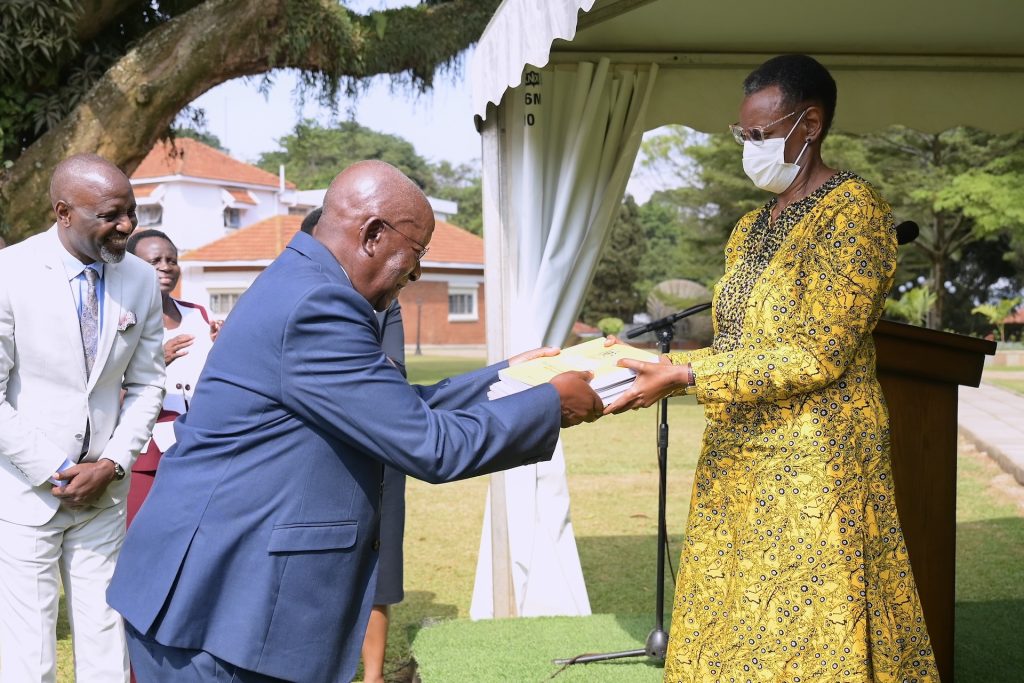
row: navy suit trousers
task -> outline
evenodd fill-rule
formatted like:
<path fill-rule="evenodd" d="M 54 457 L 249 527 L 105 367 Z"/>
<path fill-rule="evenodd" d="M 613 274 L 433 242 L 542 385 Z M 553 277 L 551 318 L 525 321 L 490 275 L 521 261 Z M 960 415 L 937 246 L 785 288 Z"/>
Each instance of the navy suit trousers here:
<path fill-rule="evenodd" d="M 284 679 L 276 678 L 239 668 L 204 651 L 165 646 L 140 633 L 126 622 L 125 627 L 130 660 L 138 683 L 287 683 Z"/>

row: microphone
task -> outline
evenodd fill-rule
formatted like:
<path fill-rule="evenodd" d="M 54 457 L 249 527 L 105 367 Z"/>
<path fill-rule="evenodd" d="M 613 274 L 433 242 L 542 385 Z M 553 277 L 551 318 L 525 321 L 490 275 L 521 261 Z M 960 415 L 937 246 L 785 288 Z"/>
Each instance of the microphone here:
<path fill-rule="evenodd" d="M 919 225 L 912 221 L 904 221 L 897 225 L 895 229 L 898 245 L 904 245 L 914 241 L 920 235 Z"/>
<path fill-rule="evenodd" d="M 631 330 L 626 334 L 627 338 L 634 338 L 648 332 L 655 331 L 665 328 L 669 328 L 677 321 L 683 318 L 708 310 L 712 305 L 711 301 L 695 305 L 681 311 L 651 322 L 641 327 Z"/>

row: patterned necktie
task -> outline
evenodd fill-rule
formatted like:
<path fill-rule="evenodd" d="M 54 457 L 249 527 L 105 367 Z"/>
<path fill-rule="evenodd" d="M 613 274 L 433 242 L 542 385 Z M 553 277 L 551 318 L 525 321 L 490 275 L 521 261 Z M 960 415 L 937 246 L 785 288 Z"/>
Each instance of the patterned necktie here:
<path fill-rule="evenodd" d="M 96 358 L 98 338 L 99 309 L 96 286 L 99 275 L 96 270 L 87 267 L 84 271 L 86 282 L 86 286 L 83 292 L 79 315 L 87 372 L 87 377 L 91 372 Z"/>

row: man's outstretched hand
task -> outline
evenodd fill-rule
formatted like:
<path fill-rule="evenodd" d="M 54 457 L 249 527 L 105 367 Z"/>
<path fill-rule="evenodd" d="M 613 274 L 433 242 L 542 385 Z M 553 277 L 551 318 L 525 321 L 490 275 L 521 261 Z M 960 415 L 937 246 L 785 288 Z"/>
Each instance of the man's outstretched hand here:
<path fill-rule="evenodd" d="M 541 347 L 520 353 L 509 358 L 507 363 L 511 366 L 539 357 L 550 356 L 554 356 L 560 354 L 560 348 L 548 346 L 546 347 Z"/>
<path fill-rule="evenodd" d="M 603 404 L 599 396 L 589 384 L 589 380 L 593 377 L 592 373 L 581 371 L 569 371 L 555 376 L 550 382 L 558 392 L 561 405 L 561 424 L 562 428 L 574 426 L 583 422 L 593 422 L 602 416 L 604 408 Z"/>

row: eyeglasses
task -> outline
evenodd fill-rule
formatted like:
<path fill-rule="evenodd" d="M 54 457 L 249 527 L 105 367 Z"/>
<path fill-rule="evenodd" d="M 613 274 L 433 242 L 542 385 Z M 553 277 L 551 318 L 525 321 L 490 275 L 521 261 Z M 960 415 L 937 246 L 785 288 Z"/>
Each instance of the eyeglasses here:
<path fill-rule="evenodd" d="M 743 145 L 745 141 L 749 141 L 756 146 L 761 146 L 764 142 L 766 138 L 766 130 L 787 119 L 797 114 L 797 109 L 788 114 L 772 122 L 762 126 L 753 126 L 748 128 L 744 128 L 737 123 L 729 125 L 729 129 L 737 143 Z"/>
<path fill-rule="evenodd" d="M 429 251 L 429 247 L 413 239 L 404 233 L 400 231 L 388 222 L 383 219 L 378 218 L 379 221 L 389 228 L 393 230 L 418 248 L 416 251 L 416 258 L 419 263 Z"/>

